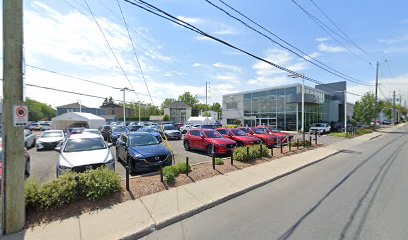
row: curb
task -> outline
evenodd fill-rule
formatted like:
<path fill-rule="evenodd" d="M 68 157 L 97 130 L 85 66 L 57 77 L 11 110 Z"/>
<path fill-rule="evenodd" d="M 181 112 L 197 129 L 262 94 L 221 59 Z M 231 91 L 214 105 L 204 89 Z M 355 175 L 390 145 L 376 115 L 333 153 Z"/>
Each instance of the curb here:
<path fill-rule="evenodd" d="M 120 239 L 135 239 L 143 237 L 148 235 L 152 233 L 157 230 L 164 228 L 174 223 L 178 222 L 195 215 L 209 209 L 235 198 L 265 185 L 275 181 L 283 177 L 290 175 L 303 169 L 327 159 L 328 158 L 341 153 L 341 151 L 337 151 L 327 156 L 301 166 L 272 178 L 264 181 L 231 194 L 216 200 L 212 202 L 178 215 L 165 220 L 159 223 L 153 223 L 150 227 L 122 238 Z"/>

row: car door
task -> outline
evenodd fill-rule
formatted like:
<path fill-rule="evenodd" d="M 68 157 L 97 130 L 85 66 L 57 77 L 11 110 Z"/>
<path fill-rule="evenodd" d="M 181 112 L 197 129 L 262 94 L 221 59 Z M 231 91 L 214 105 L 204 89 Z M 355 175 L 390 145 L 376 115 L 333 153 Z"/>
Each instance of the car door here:
<path fill-rule="evenodd" d="M 123 140 L 122 136 L 119 138 L 118 139 L 116 147 L 117 155 L 121 160 L 126 161 L 126 158 L 124 156 L 124 151 Z"/>
<path fill-rule="evenodd" d="M 194 148 L 199 149 L 200 131 L 196 130 L 191 130 L 190 133 L 189 139 L 190 147 Z"/>

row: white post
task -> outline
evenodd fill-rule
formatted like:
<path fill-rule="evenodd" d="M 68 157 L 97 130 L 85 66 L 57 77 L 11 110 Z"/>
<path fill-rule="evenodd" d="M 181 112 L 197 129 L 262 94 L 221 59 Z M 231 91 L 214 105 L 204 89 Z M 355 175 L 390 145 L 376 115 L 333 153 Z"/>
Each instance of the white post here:
<path fill-rule="evenodd" d="M 344 122 L 345 120 L 344 126 L 344 130 L 345 128 L 344 132 L 347 133 L 347 92 L 348 91 L 344 90 L 344 113 L 345 111 L 344 116 Z"/>
<path fill-rule="evenodd" d="M 123 121 L 126 126 L 126 108 L 125 103 L 126 105 L 125 96 L 126 88 L 124 88 L 123 90 L 122 88 L 123 94 Z"/>
<path fill-rule="evenodd" d="M 302 74 L 302 119 L 301 123 L 302 139 L 303 144 L 305 141 L 305 133 L 304 129 L 305 121 L 305 112 L 304 95 L 305 90 L 304 87 L 304 78 Z"/>
<path fill-rule="evenodd" d="M 81 100 L 78 100 L 79 106 L 79 112 L 82 112 L 82 107 Z"/>
<path fill-rule="evenodd" d="M 139 102 L 138 117 L 139 115 L 139 125 L 141 122 L 141 102 Z"/>

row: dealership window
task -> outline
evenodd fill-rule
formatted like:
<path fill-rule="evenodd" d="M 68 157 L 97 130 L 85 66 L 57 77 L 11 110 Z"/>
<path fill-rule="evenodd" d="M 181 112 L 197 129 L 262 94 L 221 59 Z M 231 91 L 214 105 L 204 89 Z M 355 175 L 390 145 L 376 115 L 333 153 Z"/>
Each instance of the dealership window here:
<path fill-rule="evenodd" d="M 233 101 L 233 102 L 226 103 L 227 107 L 228 110 L 233 109 L 237 109 L 238 108 L 238 104 L 237 101 Z"/>

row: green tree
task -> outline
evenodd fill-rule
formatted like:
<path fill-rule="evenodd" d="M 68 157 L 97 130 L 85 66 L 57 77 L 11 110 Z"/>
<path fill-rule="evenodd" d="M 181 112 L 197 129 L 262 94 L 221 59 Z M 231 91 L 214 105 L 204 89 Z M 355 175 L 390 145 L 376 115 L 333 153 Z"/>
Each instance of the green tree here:
<path fill-rule="evenodd" d="M 170 121 L 170 116 L 167 114 L 166 113 L 163 117 L 163 121 Z"/>
<path fill-rule="evenodd" d="M 29 120 L 32 121 L 46 120 L 50 120 L 57 115 L 57 111 L 49 105 L 27 98 L 26 103 L 28 107 L 29 113 Z"/>
<path fill-rule="evenodd" d="M 185 92 L 181 95 L 178 97 L 179 102 L 180 101 L 182 101 L 193 108 L 195 105 L 199 103 L 199 101 L 197 95 L 195 95 L 193 96 L 190 92 L 186 91 L 188 92 Z"/>
<path fill-rule="evenodd" d="M 176 99 L 172 98 L 167 98 L 162 102 L 161 106 L 162 110 L 164 107 L 168 107 L 171 103 L 178 101 Z"/>
<path fill-rule="evenodd" d="M 203 115 L 205 117 L 211 117 L 211 114 L 208 112 L 204 112 Z"/>
<path fill-rule="evenodd" d="M 368 124 L 377 116 L 383 107 L 382 104 L 378 104 L 376 108 L 377 109 L 374 109 L 375 105 L 375 98 L 373 93 L 371 92 L 366 92 L 361 99 L 357 101 L 354 108 L 354 112 L 353 117 L 356 121 L 361 122 Z"/>

